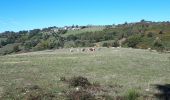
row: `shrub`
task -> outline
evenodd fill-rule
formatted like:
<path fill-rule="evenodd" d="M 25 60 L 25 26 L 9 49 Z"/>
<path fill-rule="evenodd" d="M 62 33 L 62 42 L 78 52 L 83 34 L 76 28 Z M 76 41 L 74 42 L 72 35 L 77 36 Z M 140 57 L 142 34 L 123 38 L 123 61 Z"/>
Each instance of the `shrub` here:
<path fill-rule="evenodd" d="M 163 34 L 163 31 L 160 31 L 159 34 Z"/>
<path fill-rule="evenodd" d="M 127 46 L 129 47 L 136 48 L 136 47 L 141 41 L 141 37 L 139 35 L 136 35 L 129 37 L 127 41 Z"/>
<path fill-rule="evenodd" d="M 88 80 L 87 78 L 80 76 L 76 77 L 74 77 L 69 80 L 70 87 L 71 86 L 76 87 L 80 86 L 85 88 L 86 87 L 90 86 L 91 84 Z"/>
<path fill-rule="evenodd" d="M 119 47 L 119 45 L 118 41 L 116 41 L 113 43 L 113 47 Z"/>

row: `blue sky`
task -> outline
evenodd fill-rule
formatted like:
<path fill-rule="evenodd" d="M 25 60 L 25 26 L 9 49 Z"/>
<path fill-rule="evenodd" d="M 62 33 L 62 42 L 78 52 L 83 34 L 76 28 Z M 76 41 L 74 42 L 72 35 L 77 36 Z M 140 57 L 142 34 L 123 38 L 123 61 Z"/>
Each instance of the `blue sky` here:
<path fill-rule="evenodd" d="M 170 21 L 170 10 L 169 6 L 170 4 L 170 0 L 0 0 L 0 32 L 7 31 L 7 30 L 12 31 L 27 30 L 36 28 L 40 28 L 52 26 L 60 26 L 71 25 L 75 24 L 82 25 L 92 24 L 94 25 L 113 24 L 124 23 L 125 21 L 130 22 L 140 21 L 142 19 L 154 21 Z"/>

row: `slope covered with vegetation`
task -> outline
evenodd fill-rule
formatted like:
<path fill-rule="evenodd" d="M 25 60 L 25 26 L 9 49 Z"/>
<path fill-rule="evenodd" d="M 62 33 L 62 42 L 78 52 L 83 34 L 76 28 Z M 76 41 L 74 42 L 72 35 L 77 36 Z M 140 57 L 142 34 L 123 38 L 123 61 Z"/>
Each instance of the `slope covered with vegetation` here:
<path fill-rule="evenodd" d="M 116 46 L 128 47 L 145 49 L 150 48 L 160 50 L 169 50 L 170 48 L 170 22 L 151 22 L 142 20 L 141 22 L 131 23 L 126 23 L 118 25 L 93 26 L 71 26 L 72 29 L 77 29 L 75 30 L 69 30 L 62 28 L 52 27 L 41 29 L 36 29 L 27 31 L 11 32 L 7 31 L 0 34 L 0 53 L 1 55 L 15 52 L 24 52 L 41 50 L 57 48 L 81 47 L 99 46 L 112 47 L 110 46 L 118 47 Z M 10 49 L 5 49 L 5 48 L 9 48 Z"/>

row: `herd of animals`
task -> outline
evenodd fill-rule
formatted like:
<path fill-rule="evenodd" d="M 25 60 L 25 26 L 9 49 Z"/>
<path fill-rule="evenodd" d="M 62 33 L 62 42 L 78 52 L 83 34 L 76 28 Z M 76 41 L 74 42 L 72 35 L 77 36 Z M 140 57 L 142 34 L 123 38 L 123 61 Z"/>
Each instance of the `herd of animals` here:
<path fill-rule="evenodd" d="M 72 48 L 74 47 L 70 48 L 70 52 L 89 52 L 87 51 L 92 52 L 99 51 L 103 48 L 98 47 L 94 47 L 86 48 L 80 48 L 82 49 L 78 48 Z M 151 48 L 146 49 L 150 52 L 156 52 L 156 50 L 154 50 Z M 112 49 L 117 48 L 118 49 L 122 47 L 107 47 L 110 48 L 114 48 Z M 170 51 L 167 51 L 167 53 L 170 53 Z"/>
<path fill-rule="evenodd" d="M 79 49 L 81 48 L 72 48 L 74 47 L 70 48 L 70 52 L 89 52 L 87 51 L 92 52 L 99 51 L 103 48 L 99 47 L 96 47 L 84 48 Z M 122 48 L 120 47 L 107 47 L 110 48 Z"/>
<path fill-rule="evenodd" d="M 72 48 L 71 47 L 70 52 L 77 52 L 75 51 L 79 52 L 82 51 L 80 52 L 92 51 L 90 52 L 95 52 L 97 49 L 95 48 L 84 48 L 80 49 L 76 48 L 78 49 Z M 99 51 L 101 49 L 99 48 L 98 48 Z"/>

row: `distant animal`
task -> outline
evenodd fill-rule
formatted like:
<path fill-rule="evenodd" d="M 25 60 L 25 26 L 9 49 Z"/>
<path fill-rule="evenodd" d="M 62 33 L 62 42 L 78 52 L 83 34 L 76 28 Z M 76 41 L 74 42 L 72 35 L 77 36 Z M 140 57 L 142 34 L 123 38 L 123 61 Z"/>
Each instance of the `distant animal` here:
<path fill-rule="evenodd" d="M 77 52 L 79 52 L 79 49 L 77 47 Z"/>
<path fill-rule="evenodd" d="M 72 49 L 71 47 L 70 52 L 74 52 L 73 47 Z"/>
<path fill-rule="evenodd" d="M 150 48 L 147 49 L 151 52 L 152 52 L 152 49 Z"/>
<path fill-rule="evenodd" d="M 85 52 L 86 49 L 84 48 L 80 50 L 83 52 Z"/>
<path fill-rule="evenodd" d="M 95 51 L 95 48 L 89 48 L 89 51 Z"/>

